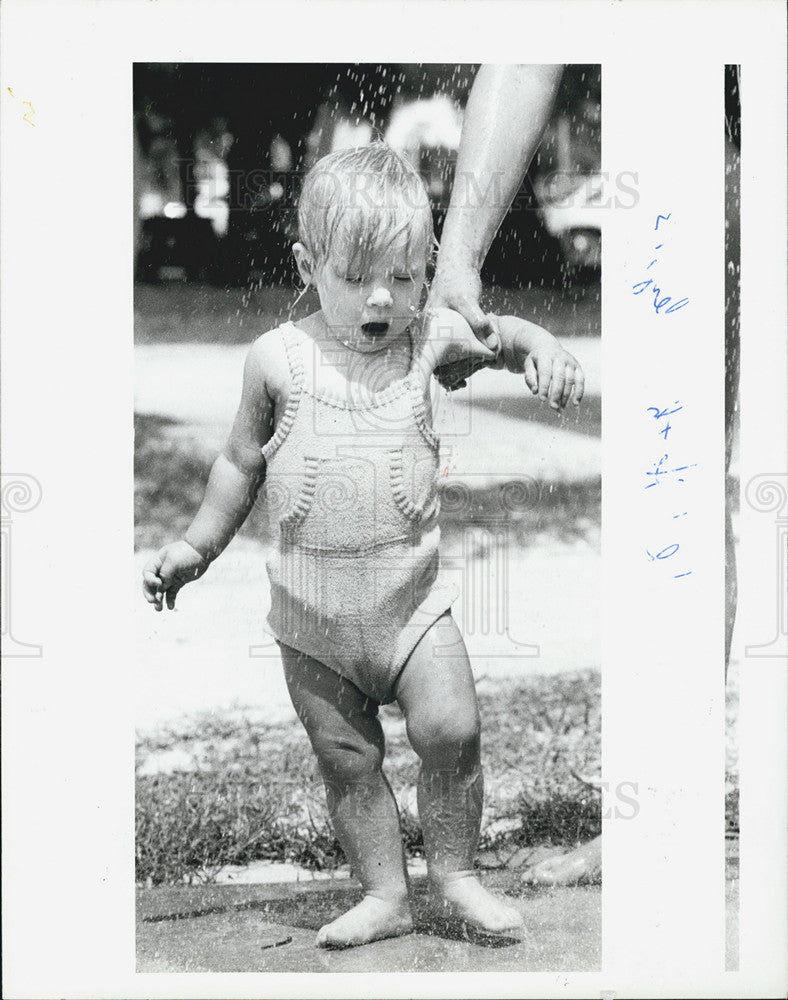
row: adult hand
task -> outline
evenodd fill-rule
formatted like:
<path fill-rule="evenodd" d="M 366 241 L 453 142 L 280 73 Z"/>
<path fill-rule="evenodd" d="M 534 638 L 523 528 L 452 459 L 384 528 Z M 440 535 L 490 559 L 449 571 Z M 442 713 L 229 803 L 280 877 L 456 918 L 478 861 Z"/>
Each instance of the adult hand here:
<path fill-rule="evenodd" d="M 485 314 L 480 305 L 481 281 L 478 272 L 469 267 L 446 262 L 440 265 L 431 286 L 426 306 L 428 314 L 444 307 L 453 310 L 461 315 L 470 326 L 479 341 L 489 349 L 497 353 L 500 347 L 500 339 L 497 333 L 492 316 Z M 441 385 L 450 391 L 464 387 L 467 379 L 476 371 L 487 364 L 483 359 L 471 357 L 439 366 L 435 371 L 435 375 Z"/>
<path fill-rule="evenodd" d="M 458 265 L 448 261 L 439 263 L 438 269 L 431 285 L 426 307 L 429 312 L 441 307 L 448 308 L 460 313 L 469 324 L 481 342 L 494 351 L 498 351 L 499 345 L 497 334 L 489 316 L 485 314 L 480 305 L 480 301 L 482 285 L 478 272 L 471 267 Z"/>

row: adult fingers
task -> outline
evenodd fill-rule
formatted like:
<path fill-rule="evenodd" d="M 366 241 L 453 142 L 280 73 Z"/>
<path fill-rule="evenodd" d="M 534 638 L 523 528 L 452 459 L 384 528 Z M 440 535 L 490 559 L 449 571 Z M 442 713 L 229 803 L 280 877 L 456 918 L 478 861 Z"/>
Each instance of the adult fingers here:
<path fill-rule="evenodd" d="M 491 313 L 485 314 L 484 320 L 477 331 L 477 335 L 482 335 L 486 346 L 491 350 L 497 353 L 501 353 L 501 362 L 503 361 L 501 352 L 502 342 L 498 328 L 498 317 Z"/>
<path fill-rule="evenodd" d="M 469 344 L 463 349 L 468 351 L 467 357 L 473 359 L 480 358 L 486 361 L 490 361 L 496 358 L 496 353 L 494 349 L 490 348 L 484 340 L 478 338 Z"/>
<path fill-rule="evenodd" d="M 500 340 L 491 314 L 485 314 L 481 308 L 477 300 L 468 296 L 462 296 L 452 308 L 461 314 L 471 327 L 479 341 L 492 351 L 497 352 L 500 345 Z"/>
<path fill-rule="evenodd" d="M 438 287 L 433 295 L 428 299 L 427 310 L 441 306 L 451 309 L 459 313 L 471 327 L 479 340 L 494 352 L 499 349 L 500 339 L 496 330 L 494 320 L 491 314 L 485 314 L 479 303 L 478 295 L 467 291 L 456 291 L 452 288 Z"/>

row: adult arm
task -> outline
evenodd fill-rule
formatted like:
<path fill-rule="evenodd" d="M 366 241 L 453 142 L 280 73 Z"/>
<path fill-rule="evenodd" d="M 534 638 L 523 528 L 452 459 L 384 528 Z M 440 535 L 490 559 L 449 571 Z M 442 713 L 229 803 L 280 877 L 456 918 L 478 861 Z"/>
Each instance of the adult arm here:
<path fill-rule="evenodd" d="M 495 338 L 493 327 L 482 311 L 479 301 L 481 290 L 480 272 L 493 239 L 520 186 L 548 122 L 563 70 L 562 65 L 483 65 L 479 69 L 468 100 L 451 199 L 443 229 L 436 273 L 427 307 L 445 306 L 460 311 L 478 335 Z M 495 348 L 495 339 L 487 345 Z"/>

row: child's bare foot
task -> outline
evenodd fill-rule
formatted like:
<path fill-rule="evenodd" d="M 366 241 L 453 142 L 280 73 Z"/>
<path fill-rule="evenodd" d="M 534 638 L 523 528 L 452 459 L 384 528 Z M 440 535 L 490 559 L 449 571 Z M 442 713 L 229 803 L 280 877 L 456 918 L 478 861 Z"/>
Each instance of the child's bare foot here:
<path fill-rule="evenodd" d="M 488 934 L 502 934 L 508 932 L 520 932 L 523 928 L 523 919 L 519 911 L 485 889 L 474 875 L 468 873 L 442 880 L 433 880 L 433 895 L 442 906 L 443 915 L 461 920 L 477 931 Z"/>
<path fill-rule="evenodd" d="M 353 947 L 379 939 L 404 935 L 412 932 L 413 925 L 408 899 L 399 897 L 387 899 L 366 895 L 359 904 L 332 922 L 323 926 L 317 934 L 317 947 L 338 948 Z"/>

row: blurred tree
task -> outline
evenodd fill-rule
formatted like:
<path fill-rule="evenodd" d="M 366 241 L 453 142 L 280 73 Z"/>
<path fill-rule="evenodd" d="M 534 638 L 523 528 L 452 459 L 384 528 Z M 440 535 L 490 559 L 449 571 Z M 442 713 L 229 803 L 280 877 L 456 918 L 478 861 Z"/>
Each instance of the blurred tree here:
<path fill-rule="evenodd" d="M 335 121 L 368 122 L 376 134 L 384 134 L 392 110 L 404 102 L 445 93 L 462 108 L 478 68 L 476 64 L 261 63 L 257 64 L 169 63 L 134 65 L 134 107 L 137 136 L 143 159 L 156 150 L 156 170 L 176 167 L 188 220 L 196 220 L 194 205 L 197 192 L 194 173 L 199 137 L 211 132 L 220 118 L 233 141 L 222 151 L 229 173 L 229 230 L 221 251 L 228 264 L 223 280 L 246 282 L 253 275 L 279 281 L 291 273 L 288 255 L 294 224 L 294 207 L 301 171 L 331 147 Z M 528 178 L 517 202 L 519 210 L 510 212 L 487 266 L 497 280 L 524 279 L 523 257 L 532 260 L 535 268 L 544 273 L 556 251 L 545 245 Z M 601 92 L 599 66 L 567 66 L 557 101 L 557 112 L 568 123 L 574 149 L 588 154 L 579 158 L 590 165 L 599 150 L 598 114 Z M 542 168 L 548 167 L 548 155 L 541 156 Z M 511 258 L 510 277 L 503 257 Z M 275 170 L 288 161 L 291 170 Z M 540 169 L 536 160 L 531 171 Z"/>

